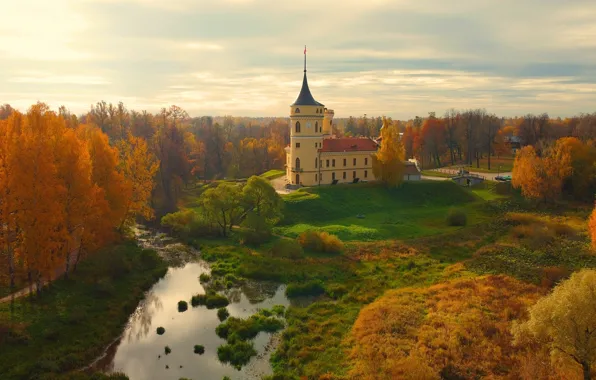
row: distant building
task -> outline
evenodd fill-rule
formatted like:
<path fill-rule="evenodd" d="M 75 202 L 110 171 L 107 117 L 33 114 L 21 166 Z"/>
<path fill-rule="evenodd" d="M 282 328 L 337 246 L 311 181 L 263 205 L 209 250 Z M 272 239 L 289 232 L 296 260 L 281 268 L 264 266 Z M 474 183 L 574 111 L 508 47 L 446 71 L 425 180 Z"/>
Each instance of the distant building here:
<path fill-rule="evenodd" d="M 310 186 L 337 183 L 345 183 L 374 180 L 372 169 L 372 156 L 377 150 L 379 146 L 378 142 L 369 138 L 339 138 L 333 135 L 332 126 L 334 111 L 326 107 L 314 99 L 308 86 L 305 61 L 303 81 L 301 90 L 296 100 L 290 107 L 290 144 L 286 149 L 286 177 L 289 184 L 296 185 Z M 407 164 L 404 180 L 420 180 L 420 174 L 416 166 Z"/>

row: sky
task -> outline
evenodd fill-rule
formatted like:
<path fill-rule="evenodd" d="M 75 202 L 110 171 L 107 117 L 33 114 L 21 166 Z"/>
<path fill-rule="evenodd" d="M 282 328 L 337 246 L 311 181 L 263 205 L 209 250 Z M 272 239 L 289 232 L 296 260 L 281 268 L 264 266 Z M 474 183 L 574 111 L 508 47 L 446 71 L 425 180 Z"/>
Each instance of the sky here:
<path fill-rule="evenodd" d="M 79 115 L 97 101 L 122 102 L 130 109 L 155 111 L 176 103 L 191 115 L 288 116 L 289 106 L 299 94 L 303 72 L 304 45 L 307 45 L 308 75 L 311 91 L 316 100 L 335 110 L 336 117 L 383 115 L 404 119 L 455 109 L 482 108 L 503 117 L 546 112 L 555 117 L 596 111 L 596 0 L 159 0 L 0 0 L 3 17 L 0 23 L 0 102 L 24 110 L 39 100 L 54 108 L 63 105 Z"/>

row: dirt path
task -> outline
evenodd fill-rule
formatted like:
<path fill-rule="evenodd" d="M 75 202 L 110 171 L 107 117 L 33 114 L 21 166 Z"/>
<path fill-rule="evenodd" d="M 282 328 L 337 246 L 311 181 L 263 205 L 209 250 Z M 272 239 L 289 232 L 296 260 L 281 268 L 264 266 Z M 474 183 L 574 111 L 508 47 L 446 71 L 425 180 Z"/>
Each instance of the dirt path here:
<path fill-rule="evenodd" d="M 15 299 L 15 300 L 22 297 L 29 295 L 31 292 L 28 286 L 21 289 L 7 296 L 0 299 L 0 303 L 10 302 L 13 294 Z M 65 271 L 64 263 L 55 269 L 53 278 L 56 279 L 61 278 Z M 74 261 L 76 260 L 76 256 L 77 252 L 75 251 L 70 254 L 70 262 L 71 272 L 74 265 Z M 41 283 L 42 288 L 49 284 L 47 280 Z M 35 286 L 32 286 L 31 290 L 34 292 L 35 290 Z"/>

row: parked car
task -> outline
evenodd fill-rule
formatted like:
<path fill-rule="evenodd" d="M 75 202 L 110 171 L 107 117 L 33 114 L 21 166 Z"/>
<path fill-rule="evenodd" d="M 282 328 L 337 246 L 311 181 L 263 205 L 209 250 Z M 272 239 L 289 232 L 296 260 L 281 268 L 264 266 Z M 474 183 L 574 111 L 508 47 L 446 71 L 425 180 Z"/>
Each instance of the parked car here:
<path fill-rule="evenodd" d="M 498 181 L 503 181 L 503 182 L 507 181 L 511 181 L 511 176 L 503 176 L 499 175 L 495 177 L 495 180 Z"/>

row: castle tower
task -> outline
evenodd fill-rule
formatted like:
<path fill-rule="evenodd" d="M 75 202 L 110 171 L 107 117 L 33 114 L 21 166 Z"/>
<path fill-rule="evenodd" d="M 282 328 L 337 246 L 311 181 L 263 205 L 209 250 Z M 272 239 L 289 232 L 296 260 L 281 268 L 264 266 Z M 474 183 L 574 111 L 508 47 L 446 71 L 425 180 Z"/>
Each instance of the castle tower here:
<path fill-rule="evenodd" d="M 333 133 L 332 127 L 333 123 L 334 111 L 330 109 L 325 108 L 324 111 L 323 129 L 323 133 L 325 137 L 330 137 Z"/>
<path fill-rule="evenodd" d="M 294 185 L 300 185 L 311 186 L 317 184 L 319 180 L 319 170 L 320 166 L 319 157 L 319 151 L 322 147 L 324 128 L 325 109 L 324 105 L 316 101 L 313 97 L 308 86 L 306 70 L 306 46 L 304 52 L 304 73 L 302 87 L 296 100 L 290 107 L 290 145 L 287 151 L 287 164 L 286 171 L 288 182 Z"/>

